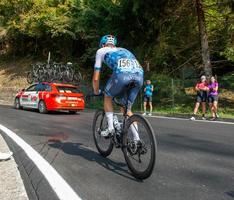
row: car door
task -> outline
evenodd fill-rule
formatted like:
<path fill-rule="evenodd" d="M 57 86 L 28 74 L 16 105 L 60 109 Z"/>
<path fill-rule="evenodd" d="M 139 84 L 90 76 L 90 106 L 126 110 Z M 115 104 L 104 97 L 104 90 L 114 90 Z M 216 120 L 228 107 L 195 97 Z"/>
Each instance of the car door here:
<path fill-rule="evenodd" d="M 33 108 L 33 106 L 36 94 L 36 86 L 39 84 L 34 84 L 32 85 L 26 89 L 26 90 L 22 96 L 22 100 L 23 98 L 24 100 L 23 106 L 21 103 L 22 106 L 26 107 Z"/>
<path fill-rule="evenodd" d="M 36 84 L 34 84 L 28 87 L 28 88 L 24 90 L 20 98 L 20 105 L 24 107 L 28 107 L 29 103 L 29 99 L 30 91 L 32 91 Z"/>
<path fill-rule="evenodd" d="M 42 100 L 45 92 L 45 90 L 46 84 L 42 83 L 41 83 L 37 84 L 37 85 L 35 89 L 36 90 L 35 92 L 31 94 L 31 104 L 32 102 L 31 106 L 34 108 L 38 108 L 38 104 L 41 98 Z"/>
<path fill-rule="evenodd" d="M 26 94 L 26 90 L 22 91 L 22 95 L 21 93 L 19 100 L 20 100 L 20 105 L 24 107 L 27 103 L 28 99 L 28 95 Z"/>
<path fill-rule="evenodd" d="M 39 97 L 40 93 L 42 93 L 44 91 L 45 87 L 43 83 L 40 83 L 36 84 L 36 85 L 34 90 L 30 92 L 30 107 L 32 108 L 36 108 L 36 109 L 38 108 L 38 104 L 40 99 Z"/>

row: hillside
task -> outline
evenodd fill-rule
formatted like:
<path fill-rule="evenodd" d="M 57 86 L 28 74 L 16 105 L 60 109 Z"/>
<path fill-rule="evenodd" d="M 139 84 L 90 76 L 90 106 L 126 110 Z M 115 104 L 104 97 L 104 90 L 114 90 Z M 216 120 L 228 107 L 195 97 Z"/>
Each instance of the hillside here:
<path fill-rule="evenodd" d="M 0 64 L 0 103 L 8 104 L 12 104 L 15 93 L 20 89 L 24 88 L 28 85 L 26 79 L 26 72 L 28 69 L 28 65 L 29 67 L 30 60 L 22 59 L 18 60 L 12 61 L 1 61 Z"/>

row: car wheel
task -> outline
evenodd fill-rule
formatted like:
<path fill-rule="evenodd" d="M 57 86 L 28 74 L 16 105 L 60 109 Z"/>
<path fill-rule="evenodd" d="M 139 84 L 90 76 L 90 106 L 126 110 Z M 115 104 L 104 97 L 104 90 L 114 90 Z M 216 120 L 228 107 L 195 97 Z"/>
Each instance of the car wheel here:
<path fill-rule="evenodd" d="M 68 112 L 71 114 L 76 114 L 77 113 L 76 109 L 75 111 L 71 110 Z"/>
<path fill-rule="evenodd" d="M 15 98 L 14 104 L 14 108 L 17 109 L 22 109 L 22 105 L 21 107 L 19 98 Z"/>
<path fill-rule="evenodd" d="M 43 114 L 48 113 L 48 110 L 47 110 L 45 102 L 42 100 L 41 100 L 38 105 L 39 112 Z"/>

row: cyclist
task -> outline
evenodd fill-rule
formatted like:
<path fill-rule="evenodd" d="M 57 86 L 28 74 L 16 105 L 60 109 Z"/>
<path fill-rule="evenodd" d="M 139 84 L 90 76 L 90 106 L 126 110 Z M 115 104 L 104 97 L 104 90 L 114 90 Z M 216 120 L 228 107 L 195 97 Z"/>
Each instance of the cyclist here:
<path fill-rule="evenodd" d="M 143 84 L 143 78 L 144 72 L 141 66 L 134 56 L 131 52 L 124 48 L 116 47 L 117 43 L 117 37 L 110 35 L 106 35 L 101 38 L 99 46 L 100 48 L 97 50 L 94 68 L 93 80 L 93 84 L 94 94 L 98 95 L 100 90 L 99 89 L 100 71 L 103 63 L 105 63 L 108 67 L 112 69 L 113 73 L 106 85 L 104 92 L 104 108 L 108 124 L 108 128 L 100 133 L 102 136 L 106 137 L 114 133 L 113 114 L 113 109 L 112 98 L 116 96 L 121 96 L 121 102 L 127 105 L 127 112 L 128 116 L 132 116 L 131 108 Z M 134 141 L 139 141 L 140 139 L 137 130 L 138 128 L 136 123 L 130 126 L 133 136 Z M 123 93 L 129 83 L 134 82 L 135 86 L 130 89 L 128 97 L 124 97 Z"/>

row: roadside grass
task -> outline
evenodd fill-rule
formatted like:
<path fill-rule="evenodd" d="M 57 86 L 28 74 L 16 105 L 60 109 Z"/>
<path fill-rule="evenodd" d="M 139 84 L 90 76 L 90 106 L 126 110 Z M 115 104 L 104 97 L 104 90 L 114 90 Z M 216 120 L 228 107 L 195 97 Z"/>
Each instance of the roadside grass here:
<path fill-rule="evenodd" d="M 156 97 L 154 102 L 153 103 L 153 112 L 154 114 L 163 115 L 167 115 L 176 116 L 176 115 L 188 117 L 192 115 L 193 113 L 195 103 L 195 99 L 196 97 L 195 93 L 185 94 L 178 94 L 175 99 L 173 104 L 171 99 L 161 97 L 159 98 Z M 230 118 L 234 119 L 234 92 L 231 90 L 224 89 L 220 89 L 219 99 L 218 104 L 218 113 L 221 119 L 222 118 Z M 139 111 L 143 112 L 143 103 L 142 101 L 140 106 L 139 101 L 138 102 L 138 106 L 137 104 L 134 108 L 135 111 Z M 211 118 L 211 114 L 210 109 L 208 103 L 206 105 L 206 116 Z M 197 115 L 201 116 L 202 115 L 201 108 L 201 104 L 200 106 Z M 149 108 L 147 107 L 147 108 L 149 112 Z"/>
<path fill-rule="evenodd" d="M 153 111 L 154 114 L 165 115 L 170 115 L 174 116 L 178 115 L 182 116 L 189 117 L 192 115 L 194 107 L 192 106 L 183 106 L 177 105 L 173 108 L 168 108 L 161 106 L 163 107 L 156 107 Z M 218 113 L 220 118 L 230 118 L 234 119 L 234 109 L 229 107 L 228 108 L 224 108 L 220 107 L 218 109 Z M 211 113 L 209 108 L 207 104 L 207 108 L 206 117 L 211 117 Z M 197 115 L 200 116 L 202 115 L 201 108 L 198 109 L 200 109 Z"/>
<path fill-rule="evenodd" d="M 185 104 L 177 104 L 172 107 L 171 105 L 167 105 L 160 103 L 154 103 L 154 105 L 153 114 L 158 115 L 177 116 L 189 117 L 192 115 L 194 107 L 194 101 L 190 101 Z M 233 106 L 224 104 L 222 100 L 219 101 L 221 101 L 218 109 L 218 113 L 221 119 L 222 118 L 229 118 L 234 119 L 234 108 Z M 88 102 L 86 106 L 91 109 L 102 109 L 103 107 L 103 100 L 99 98 L 100 99 L 95 99 L 89 102 Z M 143 113 L 143 105 L 137 104 L 133 106 L 133 111 Z M 211 113 L 208 104 L 207 105 L 207 110 L 206 115 L 207 117 L 211 117 Z M 201 105 L 198 113 L 198 117 L 202 115 L 201 110 Z M 119 109 L 116 105 L 115 109 L 118 113 Z M 149 113 L 149 109 L 147 106 L 147 110 Z"/>

